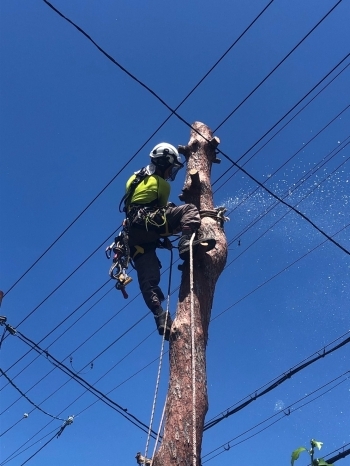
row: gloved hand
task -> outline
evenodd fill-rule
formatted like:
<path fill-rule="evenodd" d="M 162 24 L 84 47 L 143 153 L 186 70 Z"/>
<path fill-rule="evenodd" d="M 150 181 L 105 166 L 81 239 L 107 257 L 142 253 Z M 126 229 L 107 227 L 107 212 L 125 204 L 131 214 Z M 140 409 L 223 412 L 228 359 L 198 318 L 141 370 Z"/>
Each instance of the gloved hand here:
<path fill-rule="evenodd" d="M 172 207 L 177 207 L 175 206 L 177 205 L 172 202 L 168 202 L 166 206 L 167 208 Z"/>

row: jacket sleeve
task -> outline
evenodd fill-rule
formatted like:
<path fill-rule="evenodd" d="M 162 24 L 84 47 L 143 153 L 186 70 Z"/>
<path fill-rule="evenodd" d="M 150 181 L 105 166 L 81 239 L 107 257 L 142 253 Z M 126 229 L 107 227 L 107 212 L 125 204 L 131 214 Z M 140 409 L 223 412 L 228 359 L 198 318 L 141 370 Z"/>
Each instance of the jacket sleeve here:
<path fill-rule="evenodd" d="M 165 207 L 167 204 L 169 198 L 170 192 L 170 185 L 167 181 L 160 177 L 158 177 L 158 202 L 160 207 Z"/>

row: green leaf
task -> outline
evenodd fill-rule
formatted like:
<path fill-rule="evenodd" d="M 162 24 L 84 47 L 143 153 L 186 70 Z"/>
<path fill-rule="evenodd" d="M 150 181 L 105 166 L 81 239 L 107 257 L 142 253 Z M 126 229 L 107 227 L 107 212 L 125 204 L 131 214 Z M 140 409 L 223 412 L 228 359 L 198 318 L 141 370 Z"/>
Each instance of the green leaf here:
<path fill-rule="evenodd" d="M 308 450 L 304 447 L 299 447 L 299 448 L 293 451 L 291 457 L 291 466 L 293 466 L 295 461 L 299 458 L 301 452 L 306 451 Z"/>
<path fill-rule="evenodd" d="M 323 442 L 315 441 L 317 440 L 312 439 L 311 442 L 312 447 L 316 447 L 320 450 L 323 444 Z"/>

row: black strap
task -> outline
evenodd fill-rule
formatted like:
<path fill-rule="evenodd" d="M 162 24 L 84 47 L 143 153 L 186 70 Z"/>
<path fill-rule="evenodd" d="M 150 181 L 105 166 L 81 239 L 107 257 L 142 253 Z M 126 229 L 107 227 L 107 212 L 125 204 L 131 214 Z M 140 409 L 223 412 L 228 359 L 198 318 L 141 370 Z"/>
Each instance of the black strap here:
<path fill-rule="evenodd" d="M 134 180 L 131 183 L 126 193 L 121 200 L 119 206 L 119 212 L 126 212 L 126 208 L 128 203 L 131 199 L 137 186 L 144 180 L 147 175 L 147 171 L 145 167 L 143 167 L 135 176 Z M 124 206 L 121 210 L 121 206 L 124 201 Z"/>

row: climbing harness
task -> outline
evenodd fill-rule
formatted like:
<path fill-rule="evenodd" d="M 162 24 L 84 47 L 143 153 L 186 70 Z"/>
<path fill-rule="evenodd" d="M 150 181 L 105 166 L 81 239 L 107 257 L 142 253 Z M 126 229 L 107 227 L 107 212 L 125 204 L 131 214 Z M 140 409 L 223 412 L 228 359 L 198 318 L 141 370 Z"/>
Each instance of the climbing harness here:
<path fill-rule="evenodd" d="M 137 186 L 141 183 L 148 174 L 148 172 L 147 167 L 143 167 L 142 169 L 135 173 L 135 177 L 133 181 L 131 183 L 126 193 L 121 200 L 119 204 L 119 212 L 123 212 L 123 210 L 126 214 L 127 208 L 127 207 Z M 124 201 L 124 206 L 122 210 L 121 206 Z"/>
<path fill-rule="evenodd" d="M 152 206 L 150 203 L 146 205 L 131 205 L 127 217 L 130 223 L 134 226 L 140 226 L 145 227 L 148 232 L 152 227 L 159 228 L 165 226 L 167 227 L 165 211 L 167 209 L 163 207 Z M 166 234 L 170 234 L 168 231 Z"/>
<path fill-rule="evenodd" d="M 109 274 L 111 278 L 116 280 L 116 284 L 115 287 L 122 292 L 124 298 L 127 299 L 128 295 L 125 288 L 133 279 L 127 274 L 127 269 L 129 265 L 130 261 L 130 250 L 128 242 L 128 235 L 126 222 L 123 223 L 123 230 L 119 234 L 114 240 L 112 244 L 106 248 L 105 252 L 107 259 L 110 259 L 112 255 L 112 251 L 114 254 L 113 259 L 113 263 L 109 270 Z"/>
<path fill-rule="evenodd" d="M 146 442 L 145 453 L 144 457 L 147 462 L 147 456 L 150 438 L 154 416 L 157 398 L 159 386 L 162 364 L 164 352 L 165 332 L 163 333 L 160 354 L 158 370 L 156 382 L 155 392 L 152 406 L 150 423 Z M 170 304 L 171 284 L 172 276 L 173 256 L 173 252 L 171 247 L 170 252 L 171 256 L 170 260 L 169 275 L 168 287 L 167 298 L 166 316 L 165 327 L 166 327 L 169 314 Z M 151 462 L 151 465 L 153 460 L 157 446 L 161 428 L 163 421 L 165 409 L 165 404 L 164 406 L 162 416 L 155 444 Z M 169 243 L 166 243 L 168 249 L 169 247 Z"/>

